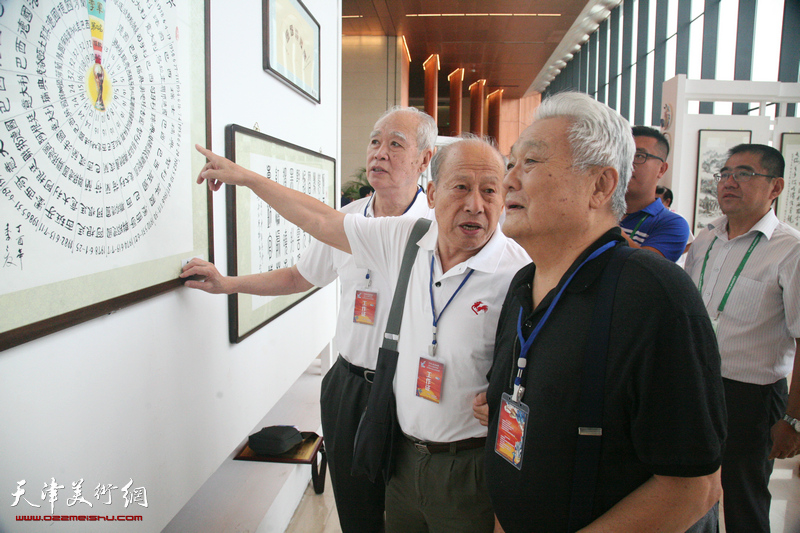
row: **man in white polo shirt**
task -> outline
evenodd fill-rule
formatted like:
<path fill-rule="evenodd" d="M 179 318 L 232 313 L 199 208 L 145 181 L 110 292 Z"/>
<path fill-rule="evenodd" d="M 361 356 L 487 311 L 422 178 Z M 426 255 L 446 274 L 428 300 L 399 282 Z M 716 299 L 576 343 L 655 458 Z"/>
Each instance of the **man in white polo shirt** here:
<path fill-rule="evenodd" d="M 386 489 L 386 529 L 391 532 L 430 530 L 436 531 L 491 532 L 495 522 L 484 480 L 483 453 L 486 430 L 472 415 L 472 400 L 489 385 L 485 376 L 491 365 L 495 332 L 504 296 L 512 276 L 530 260 L 521 248 L 502 234 L 497 225 L 504 204 L 503 181 L 505 162 L 498 151 L 480 139 L 470 137 L 440 149 L 431 163 L 433 181 L 428 185 L 427 198 L 437 217 L 430 229 L 418 242 L 420 249 L 411 272 L 398 345 L 399 358 L 394 384 L 400 426 L 407 437 L 398 448 L 394 473 Z M 352 253 L 357 266 L 372 268 L 388 279 L 397 279 L 404 248 L 415 222 L 404 217 L 371 219 L 339 213 L 312 198 L 283 187 L 198 147 L 209 160 L 198 178 L 216 191 L 223 182 L 248 187 L 290 220 L 329 245 Z M 418 377 L 431 370 L 439 375 L 438 385 L 418 386 Z"/>
<path fill-rule="evenodd" d="M 726 530 L 732 532 L 769 532 L 770 495 L 768 485 L 775 458 L 794 457 L 800 450 L 800 345 L 800 233 L 776 218 L 771 205 L 783 189 L 784 160 L 779 151 L 766 145 L 746 144 L 733 147 L 722 170 L 716 175 L 718 199 L 723 215 L 709 224 L 696 238 L 688 253 L 685 268 L 697 285 L 716 331 L 722 362 L 722 373 L 728 417 L 728 434 L 721 469 Z M 788 393 L 786 376 L 793 371 L 792 387 Z"/>
<path fill-rule="evenodd" d="M 246 293 L 272 296 L 305 291 L 314 286 L 324 286 L 339 277 L 341 284 L 341 302 L 337 321 L 335 346 L 340 355 L 323 380 L 321 394 L 321 417 L 329 470 L 341 528 L 344 533 L 376 533 L 384 529 L 385 484 L 382 479 L 372 482 L 364 476 L 351 476 L 354 436 L 367 401 L 391 301 L 395 281 L 366 268 L 357 267 L 351 255 L 314 240 L 295 266 L 250 276 L 222 277 L 212 264 L 196 258 L 186 266 L 182 276 L 202 275 L 205 281 L 187 281 L 185 286 L 215 293 Z M 419 176 L 428 167 L 436 140 L 437 128 L 433 119 L 415 108 L 394 107 L 382 115 L 375 124 L 368 141 L 366 167 L 368 180 L 375 189 L 374 195 L 353 202 L 342 208 L 342 212 L 365 217 L 407 216 L 413 218 L 434 218 L 424 193 L 417 184 Z"/>

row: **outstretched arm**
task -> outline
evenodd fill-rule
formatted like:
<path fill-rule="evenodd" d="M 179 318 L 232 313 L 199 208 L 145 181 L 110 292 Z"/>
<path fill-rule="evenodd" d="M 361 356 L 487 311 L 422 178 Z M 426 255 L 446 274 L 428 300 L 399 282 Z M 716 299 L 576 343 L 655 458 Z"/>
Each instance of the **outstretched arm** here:
<path fill-rule="evenodd" d="M 220 274 L 214 264 L 196 257 L 184 266 L 180 278 L 186 278 L 197 275 L 202 280 L 187 280 L 184 285 L 189 288 L 198 289 L 213 294 L 229 294 L 240 293 L 267 296 L 274 296 L 292 294 L 305 291 L 313 287 L 299 272 L 296 266 L 255 274 L 240 276 L 224 276 Z"/>
<path fill-rule="evenodd" d="M 310 196 L 283 186 L 239 165 L 196 144 L 196 149 L 208 159 L 208 163 L 202 168 L 196 183 L 201 184 L 206 181 L 210 190 L 215 191 L 219 190 L 223 184 L 228 184 L 247 187 L 273 208 L 282 216 L 322 242 L 345 252 L 352 253 L 343 226 L 344 215 Z"/>

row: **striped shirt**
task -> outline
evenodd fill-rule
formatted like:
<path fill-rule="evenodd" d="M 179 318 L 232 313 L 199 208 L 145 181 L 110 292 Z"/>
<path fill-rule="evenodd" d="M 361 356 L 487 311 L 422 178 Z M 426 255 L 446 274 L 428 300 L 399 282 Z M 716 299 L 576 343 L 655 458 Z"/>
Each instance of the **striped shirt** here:
<path fill-rule="evenodd" d="M 771 209 L 745 234 L 729 240 L 727 232 L 727 216 L 715 220 L 697 236 L 688 253 L 685 268 L 697 286 L 703 273 L 702 299 L 711 318 L 718 321 L 717 337 L 722 360 L 722 376 L 736 381 L 762 385 L 771 384 L 787 376 L 792 370 L 797 338 L 800 338 L 800 232 L 777 219 Z M 748 250 L 759 233 L 763 236 L 755 246 L 732 290 L 721 313 L 718 309 L 732 279 Z"/>

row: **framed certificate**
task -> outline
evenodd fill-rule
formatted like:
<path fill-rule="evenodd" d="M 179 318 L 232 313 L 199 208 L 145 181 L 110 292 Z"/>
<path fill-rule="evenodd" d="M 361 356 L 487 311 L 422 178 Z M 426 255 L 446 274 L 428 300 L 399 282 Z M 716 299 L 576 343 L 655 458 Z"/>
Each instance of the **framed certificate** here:
<path fill-rule="evenodd" d="M 197 143 L 210 146 L 208 107 L 208 3 L 204 0 L 151 0 L 147 8 L 124 0 L 4 0 L 0 6 L 0 196 L 1 259 L 0 272 L 0 351 L 113 311 L 180 286 L 181 263 L 195 256 L 212 259 L 210 194 L 189 178 L 198 174 L 206 160 L 192 148 Z"/>
<path fill-rule="evenodd" d="M 285 219 L 247 188 L 227 185 L 228 261 L 228 274 L 234 276 L 263 273 L 293 266 L 312 241 L 312 237 Z M 226 157 L 240 165 L 283 185 L 314 197 L 330 206 L 335 208 L 335 159 L 237 125 L 228 125 L 226 129 Z M 314 292 L 315 288 L 303 293 L 271 297 L 242 294 L 229 295 L 229 333 L 232 344 L 239 342 Z"/>
<path fill-rule="evenodd" d="M 278 77 L 305 96 L 318 103 L 320 102 L 320 25 L 300 0 L 263 0 L 263 66 L 264 70 Z"/>

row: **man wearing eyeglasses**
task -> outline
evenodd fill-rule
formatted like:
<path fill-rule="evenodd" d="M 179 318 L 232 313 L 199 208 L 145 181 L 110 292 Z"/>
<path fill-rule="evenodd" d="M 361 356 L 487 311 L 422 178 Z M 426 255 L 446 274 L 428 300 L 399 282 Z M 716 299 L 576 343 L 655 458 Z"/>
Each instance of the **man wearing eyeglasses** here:
<path fill-rule="evenodd" d="M 666 209 L 660 198 L 656 197 L 656 188 L 659 181 L 669 167 L 666 159 L 669 153 L 669 144 L 665 136 L 655 129 L 643 126 L 634 126 L 632 130 L 636 147 L 632 176 L 626 194 L 627 212 L 620 224 L 629 246 L 653 251 L 672 261 L 677 261 L 684 252 L 689 235 L 688 223 L 681 216 Z"/>
<path fill-rule="evenodd" d="M 722 373 L 728 417 L 728 436 L 722 464 L 723 505 L 727 532 L 768 532 L 770 499 L 768 485 L 775 458 L 792 458 L 800 451 L 800 348 L 800 232 L 778 220 L 771 206 L 783 189 L 784 159 L 778 150 L 765 145 L 743 144 L 731 149 L 724 167 L 716 174 L 718 202 L 724 215 L 711 223 L 698 235 L 688 253 L 686 269 L 698 286 L 716 332 L 722 360 Z M 792 372 L 791 391 L 787 391 L 787 375 Z"/>

